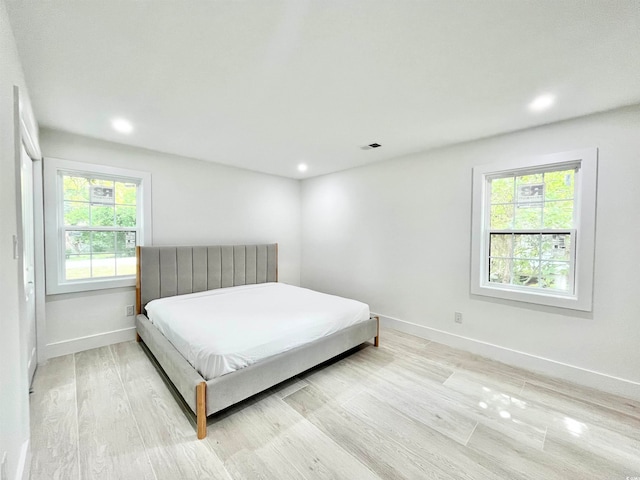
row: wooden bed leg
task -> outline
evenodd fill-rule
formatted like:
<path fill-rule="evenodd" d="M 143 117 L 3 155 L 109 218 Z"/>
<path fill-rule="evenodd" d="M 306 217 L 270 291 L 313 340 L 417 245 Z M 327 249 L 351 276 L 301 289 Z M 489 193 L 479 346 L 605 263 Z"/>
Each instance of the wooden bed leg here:
<path fill-rule="evenodd" d="M 141 292 L 141 247 L 136 245 L 136 300 L 135 309 L 136 315 L 140 315 L 142 313 Z"/>
<path fill-rule="evenodd" d="M 380 321 L 379 316 L 375 316 L 374 318 L 376 318 L 377 322 L 377 334 L 375 338 L 374 339 L 374 345 L 375 347 L 379 347 L 380 328 Z"/>
<path fill-rule="evenodd" d="M 138 333 L 136 331 L 136 342 L 140 343 L 141 341 L 142 343 L 142 339 Z"/>
<path fill-rule="evenodd" d="M 197 439 L 204 439 L 207 434 L 207 426 L 206 403 L 206 392 L 207 386 L 206 382 L 202 382 L 196 386 L 196 405 L 197 427 Z"/>

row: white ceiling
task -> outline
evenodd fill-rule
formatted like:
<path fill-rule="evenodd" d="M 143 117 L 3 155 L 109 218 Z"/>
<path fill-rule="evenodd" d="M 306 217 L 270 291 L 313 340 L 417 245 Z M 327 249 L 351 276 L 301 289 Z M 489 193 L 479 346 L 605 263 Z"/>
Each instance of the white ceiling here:
<path fill-rule="evenodd" d="M 37 118 L 41 125 L 93 137 L 294 178 L 309 177 L 395 157 L 413 152 L 640 102 L 640 0 L 454 0 L 193 1 L 86 1 L 6 1 Z M 538 93 L 555 93 L 558 103 L 547 112 L 532 114 L 526 106 Z M 116 133 L 109 124 L 114 116 L 132 120 L 135 130 L 129 136 Z M 363 152 L 359 146 L 376 141 L 383 147 Z M 310 165 L 303 175 L 295 168 L 300 161 Z"/>

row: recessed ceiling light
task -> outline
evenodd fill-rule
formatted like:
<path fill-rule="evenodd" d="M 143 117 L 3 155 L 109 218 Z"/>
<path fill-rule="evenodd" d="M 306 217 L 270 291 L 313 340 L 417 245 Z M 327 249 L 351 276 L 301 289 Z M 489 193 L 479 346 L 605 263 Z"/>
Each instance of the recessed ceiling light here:
<path fill-rule="evenodd" d="M 302 163 L 297 166 L 299 167 L 297 167 L 300 172 L 304 172 L 308 170 L 308 166 L 306 164 Z"/>
<path fill-rule="evenodd" d="M 551 94 L 544 94 L 535 98 L 529 105 L 529 109 L 532 111 L 542 111 L 547 109 L 552 106 L 555 102 L 555 96 Z"/>
<path fill-rule="evenodd" d="M 133 126 L 131 122 L 125 119 L 121 118 L 117 118 L 112 120 L 112 127 L 117 131 L 121 133 L 128 134 L 133 131 Z"/>

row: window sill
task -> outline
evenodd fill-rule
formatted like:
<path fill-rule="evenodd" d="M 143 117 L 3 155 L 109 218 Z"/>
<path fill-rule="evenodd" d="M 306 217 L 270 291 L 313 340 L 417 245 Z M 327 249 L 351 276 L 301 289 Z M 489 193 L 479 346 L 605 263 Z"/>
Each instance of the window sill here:
<path fill-rule="evenodd" d="M 581 311 L 592 311 L 592 305 L 590 299 L 586 300 L 574 295 L 555 295 L 551 293 L 535 291 L 526 291 L 482 285 L 474 285 L 471 289 L 471 294 L 520 302 Z"/>
<path fill-rule="evenodd" d="M 135 276 L 132 276 L 115 279 L 93 280 L 87 281 L 69 282 L 57 284 L 51 286 L 47 285 L 46 295 L 53 295 L 89 291 L 102 290 L 125 287 L 134 287 L 136 284 L 136 280 Z"/>

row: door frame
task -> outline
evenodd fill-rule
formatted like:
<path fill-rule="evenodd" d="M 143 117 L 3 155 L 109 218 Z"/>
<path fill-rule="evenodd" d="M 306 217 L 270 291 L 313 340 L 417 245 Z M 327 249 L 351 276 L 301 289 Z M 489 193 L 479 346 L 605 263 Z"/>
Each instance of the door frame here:
<path fill-rule="evenodd" d="M 40 364 L 47 360 L 46 349 L 46 343 L 44 281 L 44 248 L 42 188 L 36 181 L 37 173 L 42 171 L 42 156 L 38 139 L 38 127 L 26 96 L 21 95 L 20 88 L 14 85 L 14 140 L 16 197 L 17 243 L 14 247 L 14 258 L 21 260 L 24 249 L 23 240 L 23 214 L 21 181 L 22 149 L 26 151 L 28 157 L 32 159 L 33 185 L 33 205 L 34 267 L 34 277 L 36 348 L 35 361 Z M 18 268 L 19 296 L 19 310 L 21 330 L 21 337 L 24 341 L 26 317 L 25 305 L 24 276 L 23 268 Z M 24 344 L 22 348 L 25 365 L 32 352 L 26 352 Z"/>
<path fill-rule="evenodd" d="M 37 326 L 35 280 L 35 227 L 34 180 L 33 176 L 34 168 L 33 161 L 27 152 L 23 141 L 20 145 L 20 172 L 21 206 L 22 216 L 21 220 L 19 262 L 23 271 L 22 293 L 20 301 L 25 303 L 25 313 L 22 319 L 21 334 L 25 340 L 28 378 L 30 384 L 32 383 L 38 361 L 37 352 Z"/>

